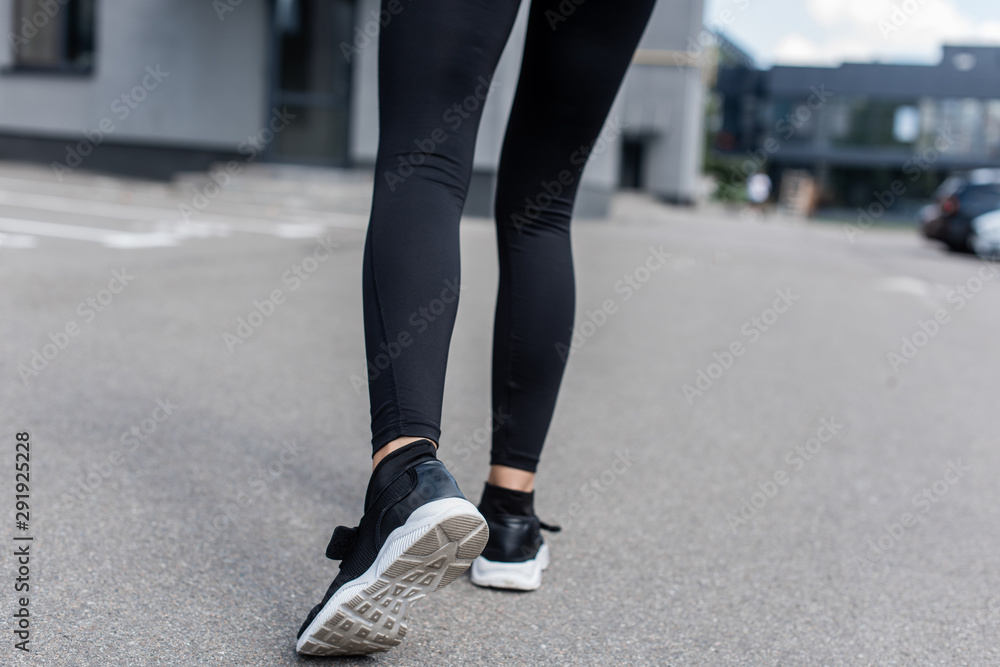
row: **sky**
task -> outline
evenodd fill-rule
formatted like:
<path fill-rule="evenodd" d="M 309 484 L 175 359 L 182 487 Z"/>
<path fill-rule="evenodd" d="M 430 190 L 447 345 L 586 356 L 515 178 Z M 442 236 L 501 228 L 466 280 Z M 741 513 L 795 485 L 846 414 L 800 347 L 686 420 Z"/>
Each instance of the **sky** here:
<path fill-rule="evenodd" d="M 705 0 L 705 26 L 719 29 L 764 67 L 776 64 L 838 65 L 842 62 L 867 62 L 872 61 L 933 64 L 939 62 L 942 44 L 987 44 L 1000 46 L 1000 4 L 995 0 Z"/>

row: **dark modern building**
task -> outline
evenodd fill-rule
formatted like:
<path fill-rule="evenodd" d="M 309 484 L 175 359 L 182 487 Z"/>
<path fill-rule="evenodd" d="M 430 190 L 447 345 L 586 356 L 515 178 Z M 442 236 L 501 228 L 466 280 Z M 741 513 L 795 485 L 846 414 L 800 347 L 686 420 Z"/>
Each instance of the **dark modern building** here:
<path fill-rule="evenodd" d="M 944 45 L 942 61 L 933 66 L 874 63 L 846 63 L 836 68 L 777 66 L 763 71 L 747 66 L 724 67 L 719 70 L 716 89 L 722 103 L 713 149 L 718 154 L 741 158 L 737 168 L 741 173 L 761 165 L 777 182 L 787 170 L 806 170 L 818 184 L 823 206 L 852 208 L 870 203 L 875 195 L 901 180 L 906 189 L 896 213 L 906 211 L 927 195 L 950 173 L 976 168 L 1000 166 L 1000 47 Z"/>

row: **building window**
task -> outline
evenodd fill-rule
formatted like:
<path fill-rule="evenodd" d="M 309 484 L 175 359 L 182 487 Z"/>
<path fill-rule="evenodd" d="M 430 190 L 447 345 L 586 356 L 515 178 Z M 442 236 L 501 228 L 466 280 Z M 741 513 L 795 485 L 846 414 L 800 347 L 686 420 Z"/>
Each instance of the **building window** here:
<path fill-rule="evenodd" d="M 972 98 L 944 98 L 937 101 L 937 122 L 934 126 L 934 135 L 925 138 L 928 145 L 936 137 L 938 132 L 946 131 L 950 137 L 949 154 L 953 156 L 987 158 L 989 147 L 987 141 L 989 101 Z"/>
<path fill-rule="evenodd" d="M 773 101 L 773 106 L 768 117 L 767 109 L 762 109 L 763 121 L 769 126 L 771 136 L 783 142 L 798 143 L 805 143 L 815 141 L 819 125 L 820 110 L 810 106 L 808 97 L 790 97 L 776 96 Z"/>
<path fill-rule="evenodd" d="M 906 105 L 897 107 L 894 114 L 893 127 L 893 138 L 897 143 L 908 144 L 913 144 L 919 138 L 920 132 L 920 114 L 918 108 L 914 105 Z"/>
<path fill-rule="evenodd" d="M 994 159 L 1000 158 L 1000 100 L 989 100 L 985 102 L 986 110 L 986 121 L 983 128 L 984 134 L 984 141 L 986 153 L 989 158 Z"/>
<path fill-rule="evenodd" d="M 94 42 L 95 0 L 15 0 L 13 4 L 14 10 L 14 25 L 8 40 L 13 50 L 14 69 L 77 72 L 89 72 L 93 65 L 94 55 Z"/>
<path fill-rule="evenodd" d="M 908 148 L 914 145 L 920 136 L 920 114 L 917 100 L 891 100 L 863 97 L 843 97 L 834 104 L 830 133 L 832 143 L 839 146 L 866 147 Z"/>
<path fill-rule="evenodd" d="M 274 4 L 274 60 L 271 101 L 276 107 L 287 108 L 296 120 L 270 143 L 268 157 L 275 160 L 302 163 L 327 164 L 344 164 L 348 163 L 351 76 L 352 62 L 356 54 L 343 51 L 343 47 L 353 44 L 356 37 L 355 0 L 280 0 Z"/>

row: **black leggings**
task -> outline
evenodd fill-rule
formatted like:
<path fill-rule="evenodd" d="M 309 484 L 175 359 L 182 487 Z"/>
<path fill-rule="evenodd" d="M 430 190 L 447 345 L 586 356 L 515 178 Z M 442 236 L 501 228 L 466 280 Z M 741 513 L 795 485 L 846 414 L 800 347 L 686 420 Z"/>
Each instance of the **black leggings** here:
<path fill-rule="evenodd" d="M 521 0 L 382 0 L 390 19 L 381 32 L 379 47 L 380 132 L 373 201 L 363 260 L 364 319 L 374 451 L 399 436 L 427 437 L 439 442 L 446 363 L 458 302 L 460 267 L 459 223 L 471 176 L 475 140 L 486 93 Z M 502 149 L 496 187 L 495 213 L 499 256 L 499 284 L 494 323 L 492 387 L 493 431 L 491 463 L 534 472 L 552 416 L 570 344 L 575 308 L 575 285 L 569 232 L 572 209 L 584 163 L 599 134 L 652 9 L 655 0 L 532 0 L 520 77 Z"/>

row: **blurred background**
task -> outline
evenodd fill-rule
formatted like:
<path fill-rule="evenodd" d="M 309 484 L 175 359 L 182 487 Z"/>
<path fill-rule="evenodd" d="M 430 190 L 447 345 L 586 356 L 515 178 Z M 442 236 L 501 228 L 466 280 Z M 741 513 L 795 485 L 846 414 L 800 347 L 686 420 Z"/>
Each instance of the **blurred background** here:
<path fill-rule="evenodd" d="M 878 224 L 920 221 L 926 234 L 959 249 L 971 249 L 972 218 L 998 207 L 995 167 L 1000 159 L 1000 25 L 985 0 L 912 0 L 908 3 L 757 0 L 660 0 L 611 117 L 607 149 L 590 160 L 576 215 L 606 217 L 612 191 L 631 188 L 674 204 L 747 201 L 747 179 L 758 171 L 768 176 L 765 200 L 784 214 L 846 220 L 856 218 L 872 204 L 892 198 L 873 219 Z M 46 166 L 57 183 L 77 169 L 170 181 L 234 160 L 241 166 L 300 165 L 370 171 L 377 146 L 377 35 L 382 21 L 376 0 L 237 0 L 131 3 L 112 0 L 7 0 L 0 4 L 0 27 L 9 37 L 0 58 L 0 160 Z M 466 210 L 469 215 L 489 215 L 496 162 L 516 78 L 524 28 L 522 16 L 496 74 L 478 140 L 475 175 Z"/>

